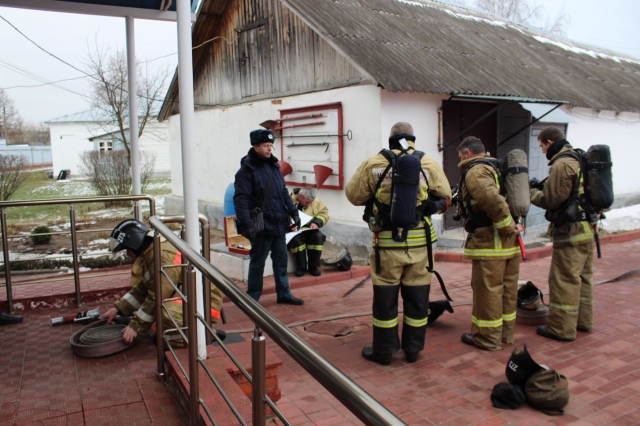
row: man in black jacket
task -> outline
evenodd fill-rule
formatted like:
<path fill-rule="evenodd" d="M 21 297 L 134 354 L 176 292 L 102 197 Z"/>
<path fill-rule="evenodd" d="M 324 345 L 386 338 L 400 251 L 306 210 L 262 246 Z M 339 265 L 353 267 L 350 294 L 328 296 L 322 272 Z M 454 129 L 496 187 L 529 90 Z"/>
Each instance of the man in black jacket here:
<path fill-rule="evenodd" d="M 250 240 L 251 244 L 247 294 L 257 301 L 261 297 L 265 262 L 270 250 L 272 261 L 278 303 L 302 305 L 303 301 L 292 296 L 287 275 L 287 265 L 288 257 L 285 236 L 288 231 L 300 228 L 300 220 L 298 212 L 289 195 L 279 168 L 278 159 L 272 155 L 274 136 L 271 130 L 255 130 L 250 133 L 251 150 L 241 161 L 241 166 L 235 176 L 235 185 L 234 203 L 239 231 L 244 236 Z M 257 233 L 254 226 L 254 219 L 250 212 L 257 208 L 263 211 L 264 227 L 263 232 Z M 292 217 L 295 222 L 291 224 Z"/>

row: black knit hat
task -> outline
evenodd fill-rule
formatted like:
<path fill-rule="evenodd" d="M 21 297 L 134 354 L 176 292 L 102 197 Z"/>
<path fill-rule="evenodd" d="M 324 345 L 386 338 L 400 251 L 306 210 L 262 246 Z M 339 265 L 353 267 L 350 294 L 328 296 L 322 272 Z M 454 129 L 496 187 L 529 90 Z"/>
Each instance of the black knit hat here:
<path fill-rule="evenodd" d="M 516 409 L 522 406 L 526 401 L 526 397 L 524 392 L 521 387 L 506 382 L 502 382 L 496 385 L 495 385 L 491 394 L 491 399 L 493 407 L 504 409 Z"/>
<path fill-rule="evenodd" d="M 265 142 L 271 142 L 271 143 L 275 142 L 275 138 L 274 134 L 271 130 L 261 129 L 251 131 L 250 136 L 250 141 L 252 146 L 258 145 Z"/>

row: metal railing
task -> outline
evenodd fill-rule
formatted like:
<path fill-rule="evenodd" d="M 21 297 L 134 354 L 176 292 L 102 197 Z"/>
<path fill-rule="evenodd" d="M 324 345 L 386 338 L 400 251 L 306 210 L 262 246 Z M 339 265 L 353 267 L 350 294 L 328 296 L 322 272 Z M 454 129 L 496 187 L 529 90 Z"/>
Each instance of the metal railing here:
<path fill-rule="evenodd" d="M 150 216 L 155 216 L 155 201 L 153 197 L 149 195 L 127 195 L 120 196 L 84 197 L 60 199 L 48 199 L 17 201 L 6 201 L 0 202 L 0 223 L 2 235 L 2 244 L 6 278 L 7 308 L 9 314 L 13 314 L 13 307 L 11 273 L 9 246 L 8 242 L 10 237 L 7 230 L 6 209 L 13 207 L 23 207 L 53 205 L 69 205 L 70 223 L 70 229 L 72 249 L 72 259 L 75 290 L 76 306 L 81 306 L 80 282 L 79 269 L 79 258 L 77 242 L 77 234 L 80 232 L 76 230 L 75 204 L 80 204 L 104 202 L 117 202 L 134 201 L 134 217 L 139 217 L 138 212 L 138 204 L 136 201 L 149 201 Z M 52 234 L 65 234 L 66 232 L 59 233 L 49 233 Z M 88 232 L 97 232 L 95 229 Z"/>
<path fill-rule="evenodd" d="M 148 223 L 157 232 L 154 241 L 155 274 L 156 294 L 161 294 L 162 276 L 168 279 L 161 264 L 160 234 L 181 253 L 186 274 L 183 290 L 186 282 L 186 297 L 173 282 L 177 294 L 187 306 L 187 328 L 173 321 L 175 326 L 171 331 L 177 331 L 189 346 L 189 374 L 183 367 L 170 344 L 168 345 L 190 386 L 189 415 L 191 425 L 199 424 L 199 413 L 201 405 L 211 421 L 216 424 L 199 394 L 198 371 L 201 366 L 226 400 L 241 425 L 247 424 L 225 395 L 221 387 L 197 352 L 198 345 L 197 322 L 202 322 L 206 330 L 218 343 L 252 385 L 252 425 L 266 425 L 266 403 L 286 425 L 291 425 L 265 393 L 265 357 L 266 341 L 262 331 L 266 332 L 273 340 L 312 376 L 366 425 L 403 425 L 405 424 L 370 395 L 310 347 L 300 338 L 207 261 L 184 241 L 176 236 L 157 217 L 152 217 Z M 196 269 L 209 280 L 256 325 L 252 342 L 252 375 L 247 372 L 215 334 L 208 321 L 196 311 L 196 295 Z M 162 300 L 156 299 L 156 309 L 158 380 L 164 379 L 164 343 L 169 341 L 163 338 L 162 321 L 163 313 L 167 312 Z"/>

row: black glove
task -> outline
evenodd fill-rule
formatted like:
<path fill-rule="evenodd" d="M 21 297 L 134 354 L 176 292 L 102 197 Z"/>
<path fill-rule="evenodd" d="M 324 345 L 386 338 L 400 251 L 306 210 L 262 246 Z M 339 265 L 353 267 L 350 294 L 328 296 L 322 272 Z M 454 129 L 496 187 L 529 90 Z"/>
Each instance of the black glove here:
<path fill-rule="evenodd" d="M 298 229 L 296 230 L 300 230 L 301 226 L 301 220 L 299 216 L 300 215 L 295 215 L 294 217 L 293 215 L 294 224 L 291 225 L 291 229 L 295 228 L 294 227 Z"/>
<path fill-rule="evenodd" d="M 242 230 L 241 235 L 251 241 L 255 240 L 256 236 L 256 233 L 255 228 L 251 227 L 249 227 Z"/>
<path fill-rule="evenodd" d="M 438 197 L 434 195 L 429 195 L 429 197 L 424 204 L 423 215 L 430 216 L 437 213 L 438 211 L 443 212 L 445 211 L 447 206 L 445 198 Z"/>
<path fill-rule="evenodd" d="M 530 188 L 538 189 L 542 191 L 546 182 L 546 179 L 542 181 L 540 181 L 536 178 L 534 178 L 530 180 Z"/>

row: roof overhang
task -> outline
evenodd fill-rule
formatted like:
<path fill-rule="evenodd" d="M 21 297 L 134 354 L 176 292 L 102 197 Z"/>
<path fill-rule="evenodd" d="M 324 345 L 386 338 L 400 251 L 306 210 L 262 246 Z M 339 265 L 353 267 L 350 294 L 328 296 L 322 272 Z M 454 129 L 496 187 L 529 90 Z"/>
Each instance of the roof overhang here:
<path fill-rule="evenodd" d="M 472 95 L 454 94 L 450 99 L 463 99 L 478 100 L 501 101 L 510 101 L 522 103 L 534 103 L 551 104 L 556 105 L 569 104 L 569 101 L 558 100 L 542 99 L 531 98 L 512 96 L 498 96 L 476 95 Z"/>
<path fill-rule="evenodd" d="M 136 19 L 141 19 L 165 21 L 177 21 L 175 1 L 171 0 L 57 0 L 0 0 L 0 6 L 55 12 L 72 13 L 101 16 L 122 17 L 131 16 Z M 198 0 L 191 0 L 191 23 L 196 21 L 196 11 Z"/>
<path fill-rule="evenodd" d="M 554 108 L 557 106 L 551 104 L 520 102 L 520 105 L 527 110 L 531 112 L 532 116 L 539 119 L 540 122 L 551 123 L 569 123 L 576 122 L 570 116 L 560 109 Z"/>

